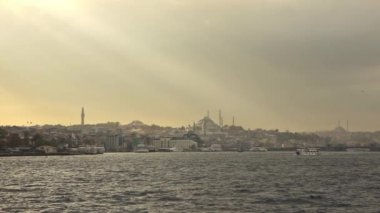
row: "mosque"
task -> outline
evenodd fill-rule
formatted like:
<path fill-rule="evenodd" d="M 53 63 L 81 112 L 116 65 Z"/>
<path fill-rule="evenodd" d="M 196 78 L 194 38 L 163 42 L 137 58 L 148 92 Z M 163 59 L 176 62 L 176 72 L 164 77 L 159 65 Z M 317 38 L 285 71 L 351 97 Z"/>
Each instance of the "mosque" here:
<path fill-rule="evenodd" d="M 225 133 L 224 134 L 222 130 L 223 128 L 223 119 L 222 114 L 220 109 L 219 112 L 219 125 L 210 118 L 210 114 L 208 111 L 207 116 L 195 123 L 193 128 L 194 130 L 197 134 L 205 136 L 210 135 L 224 135 Z M 233 124 L 234 126 L 234 122 L 233 120 Z"/>

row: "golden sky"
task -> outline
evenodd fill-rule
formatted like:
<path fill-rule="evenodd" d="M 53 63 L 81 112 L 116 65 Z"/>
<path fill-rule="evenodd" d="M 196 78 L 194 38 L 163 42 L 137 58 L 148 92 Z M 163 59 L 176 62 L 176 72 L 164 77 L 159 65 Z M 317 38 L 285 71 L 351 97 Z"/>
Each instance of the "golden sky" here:
<path fill-rule="evenodd" d="M 238 124 L 251 129 L 260 128 L 296 131 L 309 131 L 331 129 L 336 126 L 338 121 L 350 120 L 352 130 L 380 130 L 380 59 L 380 2 L 375 0 L 330 0 L 326 1 L 292 0 L 122 0 L 0 0 L 0 125 L 26 125 L 27 120 L 37 124 L 76 124 L 80 122 L 80 110 L 83 105 L 86 110 L 86 122 L 91 123 L 114 121 L 125 123 L 136 120 L 163 125 L 178 126 L 191 124 L 205 115 L 209 109 L 212 117 L 217 121 L 217 111 L 222 108 L 225 124 L 231 124 L 233 114 Z"/>

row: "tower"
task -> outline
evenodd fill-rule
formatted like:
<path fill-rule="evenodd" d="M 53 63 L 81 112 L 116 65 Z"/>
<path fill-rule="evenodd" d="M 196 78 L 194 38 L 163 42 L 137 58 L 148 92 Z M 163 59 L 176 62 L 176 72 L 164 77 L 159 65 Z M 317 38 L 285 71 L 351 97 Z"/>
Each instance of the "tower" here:
<path fill-rule="evenodd" d="M 81 116 L 81 125 L 84 126 L 85 122 L 85 116 L 84 107 L 82 107 Z"/>
<path fill-rule="evenodd" d="M 223 127 L 223 119 L 221 110 L 219 110 L 219 126 L 222 127 Z"/>
<path fill-rule="evenodd" d="M 232 126 L 235 126 L 235 117 L 233 115 Z"/>
<path fill-rule="evenodd" d="M 202 130 L 204 135 L 206 136 L 207 134 L 207 126 L 206 121 L 204 118 L 202 125 Z"/>

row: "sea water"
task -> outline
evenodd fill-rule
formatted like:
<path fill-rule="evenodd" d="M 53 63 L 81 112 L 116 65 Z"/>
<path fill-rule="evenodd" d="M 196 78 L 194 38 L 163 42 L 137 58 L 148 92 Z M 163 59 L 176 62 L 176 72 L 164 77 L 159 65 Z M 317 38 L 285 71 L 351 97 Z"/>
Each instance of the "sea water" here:
<path fill-rule="evenodd" d="M 297 156 L 292 152 L 268 152 L 264 153 L 244 152 L 197 153 L 107 153 L 103 155 L 34 157 L 10 157 L 0 158 L 0 211 L 5 212 L 380 212 L 380 153 L 354 153 L 322 152 L 320 156 Z"/>

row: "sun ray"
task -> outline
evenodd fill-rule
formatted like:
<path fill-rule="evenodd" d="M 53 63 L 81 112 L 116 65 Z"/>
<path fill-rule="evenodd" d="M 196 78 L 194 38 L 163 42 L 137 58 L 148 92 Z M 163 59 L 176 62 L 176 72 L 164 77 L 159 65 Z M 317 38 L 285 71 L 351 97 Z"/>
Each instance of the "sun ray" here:
<path fill-rule="evenodd" d="M 4 1 L 0 2 L 0 6 L 1 5 L 5 6 L 5 8 L 13 10 L 22 10 L 26 8 L 34 8 L 52 12 L 62 12 L 77 9 L 78 4 L 75 1 L 71 0 L 13 0 L 11 1 Z"/>

